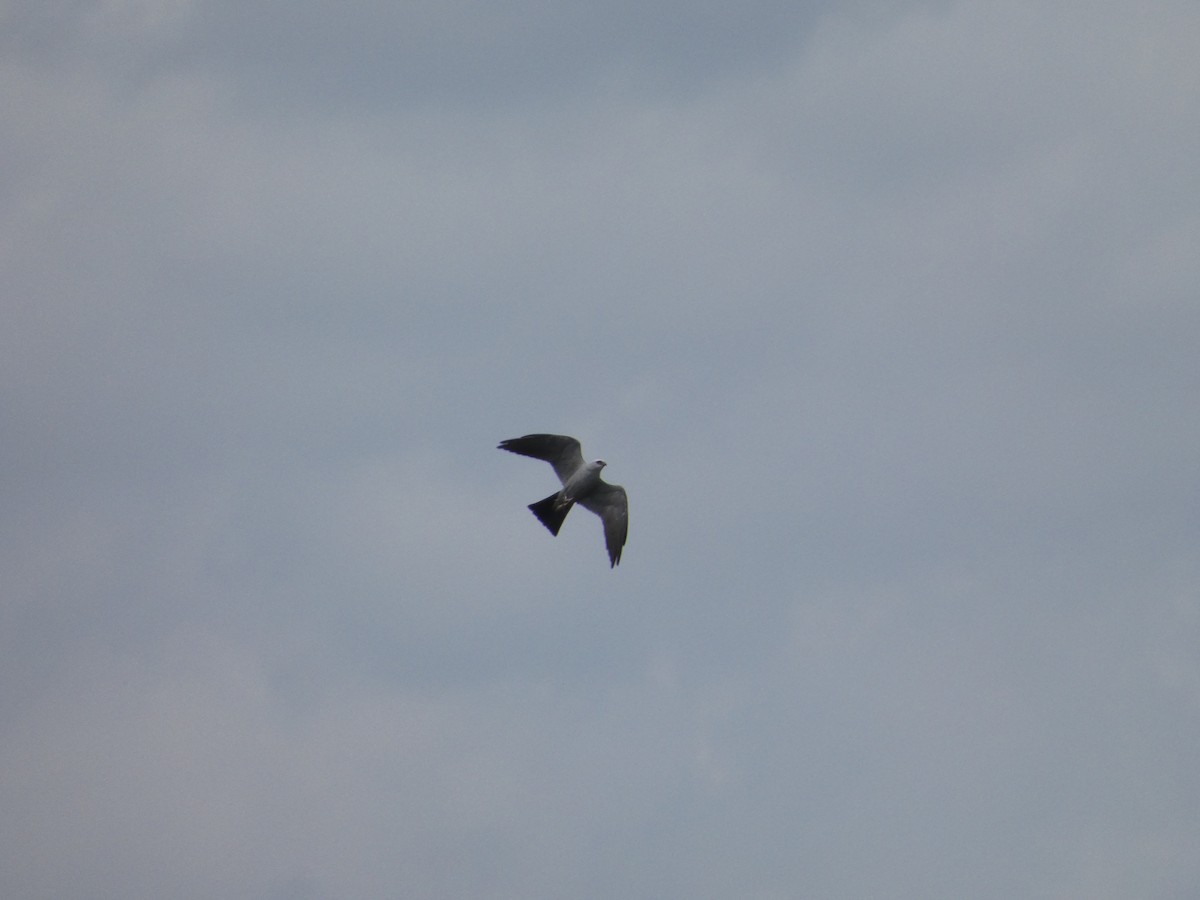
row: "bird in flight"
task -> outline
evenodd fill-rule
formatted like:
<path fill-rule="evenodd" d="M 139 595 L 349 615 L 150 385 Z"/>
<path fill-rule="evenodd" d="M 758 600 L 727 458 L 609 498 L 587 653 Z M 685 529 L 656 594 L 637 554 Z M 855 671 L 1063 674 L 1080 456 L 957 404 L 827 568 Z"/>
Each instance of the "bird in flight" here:
<path fill-rule="evenodd" d="M 618 565 L 627 536 L 628 520 L 628 500 L 623 487 L 606 483 L 600 477 L 600 471 L 607 465 L 604 460 L 584 462 L 579 441 L 569 436 L 546 434 L 532 434 L 502 441 L 497 448 L 549 462 L 563 486 L 561 490 L 528 507 L 555 537 L 572 506 L 577 503 L 599 516 L 603 522 L 606 544 L 610 560 L 610 568 Z"/>

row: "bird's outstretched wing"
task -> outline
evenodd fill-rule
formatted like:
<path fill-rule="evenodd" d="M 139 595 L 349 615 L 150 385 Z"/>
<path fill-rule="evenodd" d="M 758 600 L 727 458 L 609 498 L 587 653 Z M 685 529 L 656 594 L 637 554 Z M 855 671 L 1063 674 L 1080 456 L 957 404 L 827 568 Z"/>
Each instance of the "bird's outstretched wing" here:
<path fill-rule="evenodd" d="M 628 504 L 627 495 L 623 487 L 606 483 L 602 481 L 593 491 L 577 501 L 580 505 L 599 516 L 603 521 L 606 544 L 610 560 L 610 569 L 619 563 L 623 547 L 626 541 L 628 528 Z"/>
<path fill-rule="evenodd" d="M 532 434 L 517 438 L 502 441 L 497 447 L 518 454 L 550 462 L 561 483 L 565 485 L 570 476 L 584 464 L 580 442 L 574 438 L 562 435 L 544 434 Z"/>

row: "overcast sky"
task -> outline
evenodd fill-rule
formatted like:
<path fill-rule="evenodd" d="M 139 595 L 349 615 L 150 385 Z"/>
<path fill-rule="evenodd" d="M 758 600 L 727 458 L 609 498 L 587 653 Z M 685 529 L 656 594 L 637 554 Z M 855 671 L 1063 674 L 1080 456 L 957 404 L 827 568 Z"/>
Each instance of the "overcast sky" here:
<path fill-rule="evenodd" d="M 376 2 L 200 0 L 11 0 L 0 9 L 0 896 L 14 900 L 376 900 L 380 898 L 812 898 L 1170 900 L 1200 897 L 1200 13 L 1196 0 L 954 2 Z M 537 430 L 575 434 L 630 496 L 630 535 L 620 567 L 610 571 L 597 518 L 577 510 L 554 540 L 524 507 L 556 487 L 548 465 L 496 451 L 497 441 Z"/>

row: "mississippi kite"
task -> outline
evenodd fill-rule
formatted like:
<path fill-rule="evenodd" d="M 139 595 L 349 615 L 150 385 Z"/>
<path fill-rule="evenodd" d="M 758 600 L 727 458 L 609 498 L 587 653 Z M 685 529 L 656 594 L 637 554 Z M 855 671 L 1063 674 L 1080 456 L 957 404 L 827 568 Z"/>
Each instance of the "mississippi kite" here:
<path fill-rule="evenodd" d="M 502 441 L 497 448 L 549 462 L 563 486 L 561 490 L 528 507 L 555 537 L 571 508 L 576 503 L 598 515 L 603 522 L 606 544 L 612 568 L 618 564 L 626 541 L 628 521 L 628 500 L 623 487 L 606 483 L 600 479 L 600 472 L 607 464 L 601 459 L 585 463 L 579 441 L 569 436 L 546 434 L 531 434 L 521 437 Z"/>

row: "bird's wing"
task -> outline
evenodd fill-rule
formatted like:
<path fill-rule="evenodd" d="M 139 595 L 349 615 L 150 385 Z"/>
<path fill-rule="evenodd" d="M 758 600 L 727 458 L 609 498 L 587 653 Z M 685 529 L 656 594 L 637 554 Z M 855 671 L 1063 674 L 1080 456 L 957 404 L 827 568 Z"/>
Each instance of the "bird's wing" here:
<path fill-rule="evenodd" d="M 550 462 L 561 483 L 565 485 L 570 476 L 584 464 L 580 442 L 574 438 L 562 435 L 544 434 L 532 434 L 517 438 L 505 440 L 498 445 L 498 449 L 502 449 L 518 454 Z"/>
<path fill-rule="evenodd" d="M 595 489 L 577 502 L 585 508 L 598 515 L 603 521 L 606 544 L 610 560 L 610 567 L 614 567 L 619 563 L 623 547 L 626 541 L 628 528 L 628 503 L 626 491 L 620 485 L 612 485 L 601 481 Z"/>

